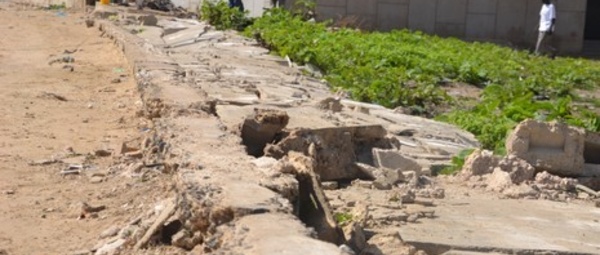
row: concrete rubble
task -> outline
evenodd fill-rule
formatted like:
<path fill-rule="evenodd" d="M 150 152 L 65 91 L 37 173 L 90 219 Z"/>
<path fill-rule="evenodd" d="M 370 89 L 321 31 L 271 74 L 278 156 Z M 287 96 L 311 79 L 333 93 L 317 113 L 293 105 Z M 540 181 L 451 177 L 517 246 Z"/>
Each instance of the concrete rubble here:
<path fill-rule="evenodd" d="M 600 187 L 594 184 L 600 179 L 595 172 L 595 160 L 593 156 L 597 134 L 587 133 L 580 129 L 554 122 L 548 123 L 526 120 L 517 126 L 507 140 L 507 156 L 501 158 L 488 151 L 477 150 L 467 157 L 462 171 L 456 176 L 472 187 L 484 188 L 490 191 L 499 192 L 501 197 L 512 198 L 547 199 L 561 201 L 566 201 L 570 199 L 589 199 L 600 198 L 596 192 Z M 580 181 L 587 186 L 581 185 Z"/>
<path fill-rule="evenodd" d="M 177 195 L 160 205 L 161 211 L 152 210 L 127 226 L 120 226 L 119 235 L 108 229 L 102 236 L 111 236 L 108 241 L 100 241 L 96 253 L 120 249 L 142 249 L 157 245 L 172 245 L 188 250 L 200 250 L 217 254 L 328 254 L 339 254 L 349 249 L 356 254 L 375 254 L 382 247 L 396 252 L 387 254 L 414 254 L 416 250 L 403 242 L 397 233 L 392 235 L 382 232 L 374 237 L 366 234 L 365 228 L 372 228 L 368 233 L 380 233 L 385 225 L 381 221 L 404 223 L 409 218 L 425 217 L 434 213 L 428 209 L 406 212 L 392 208 L 404 208 L 402 203 L 414 204 L 416 209 L 431 206 L 431 201 L 420 201 L 415 192 L 431 197 L 431 193 L 443 193 L 421 175 L 430 172 L 430 158 L 441 164 L 448 163 L 452 155 L 464 149 L 479 146 L 473 136 L 453 126 L 407 115 L 402 115 L 378 106 L 334 97 L 325 84 L 315 79 L 301 75 L 301 71 L 281 64 L 253 41 L 228 32 L 214 31 L 207 25 L 157 17 L 156 26 L 137 26 L 135 35 L 129 32 L 136 17 L 123 12 L 116 21 L 98 20 L 96 25 L 122 48 L 133 69 L 143 100 L 142 115 L 152 121 L 152 134 L 138 145 L 124 145 L 118 152 L 136 159 L 116 166 L 113 171 L 134 175 L 160 164 L 161 173 L 173 174 Z M 381 199 L 366 207 L 373 217 L 341 223 L 339 217 L 355 206 L 356 196 L 339 206 L 340 200 L 332 198 L 333 194 L 357 194 L 365 191 L 375 193 Z M 369 183 L 363 186 L 352 184 L 357 182 Z M 429 187 L 432 192 L 418 192 Z M 99 13 L 96 17 L 111 16 Z M 276 221 L 277 225 L 266 223 Z"/>
<path fill-rule="evenodd" d="M 156 173 L 172 175 L 174 191 L 171 198 L 161 202 L 152 209 L 123 226 L 116 226 L 103 232 L 94 254 L 115 254 L 120 251 L 148 249 L 155 246 L 168 245 L 197 253 L 224 254 L 427 254 L 424 250 L 404 241 L 397 228 L 436 218 L 436 204 L 446 196 L 446 192 L 431 175 L 438 167 L 450 164 L 451 158 L 463 150 L 480 147 L 473 135 L 448 124 L 398 113 L 380 106 L 344 99 L 331 94 L 326 84 L 288 65 L 287 61 L 272 56 L 255 41 L 230 32 L 217 31 L 201 22 L 159 17 L 147 26 L 134 23 L 137 17 L 130 13 L 101 14 L 112 10 L 97 10 L 97 17 L 120 17 L 116 20 L 100 20 L 94 23 L 122 49 L 133 70 L 143 102 L 142 116 L 147 118 L 152 127 L 143 138 L 122 145 L 112 152 L 123 160 L 109 171 L 133 178 Z M 478 150 L 468 158 L 463 171 L 455 177 L 473 187 L 499 193 L 502 197 L 562 200 L 577 198 L 577 190 L 587 193 L 590 200 L 595 194 L 578 188 L 579 180 L 562 177 L 594 177 L 594 161 L 582 148 L 595 149 L 595 137 L 568 127 L 527 122 L 518 127 L 509 140 L 509 155 L 503 158 Z M 538 161 L 545 145 L 554 148 L 548 162 Z M 542 140 L 536 133 L 570 138 Z M 556 156 L 576 158 L 566 163 L 552 160 Z M 138 32 L 130 33 L 132 23 Z"/>

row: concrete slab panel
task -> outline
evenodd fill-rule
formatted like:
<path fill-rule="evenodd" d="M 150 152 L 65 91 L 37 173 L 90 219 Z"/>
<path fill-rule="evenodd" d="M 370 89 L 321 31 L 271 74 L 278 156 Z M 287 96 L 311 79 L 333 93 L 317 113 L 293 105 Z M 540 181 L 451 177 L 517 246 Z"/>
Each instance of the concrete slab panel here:
<path fill-rule="evenodd" d="M 367 15 L 376 16 L 377 14 L 377 0 L 348 0 L 347 7 L 347 11 L 349 15 L 358 15 L 362 16 L 363 15 Z"/>
<path fill-rule="evenodd" d="M 496 38 L 505 39 L 515 43 L 520 43 L 526 40 L 525 36 L 527 29 L 531 30 L 533 28 L 526 28 L 526 22 L 527 2 L 520 0 L 503 0 L 498 2 L 496 25 Z"/>
<path fill-rule="evenodd" d="M 435 33 L 443 37 L 464 37 L 465 35 L 465 25 L 463 24 L 441 23 L 437 23 L 435 29 Z"/>
<path fill-rule="evenodd" d="M 384 3 L 391 4 L 409 4 L 410 2 L 410 0 L 379 0 L 378 3 L 380 4 Z"/>
<path fill-rule="evenodd" d="M 339 18 L 347 16 L 346 7 L 342 7 L 322 6 L 317 6 L 316 10 L 317 16 L 317 20 L 321 21 L 330 20 L 338 20 Z"/>
<path fill-rule="evenodd" d="M 316 1 L 317 7 L 322 6 L 331 6 L 342 7 L 346 7 L 347 5 L 347 1 L 349 0 L 318 0 Z"/>
<path fill-rule="evenodd" d="M 469 0 L 468 5 L 468 13 L 488 14 L 492 14 L 496 13 L 497 1 L 498 0 Z"/>
<path fill-rule="evenodd" d="M 439 23 L 445 23 L 464 24 L 466 20 L 467 4 L 467 0 L 438 0 L 437 16 L 436 21 Z"/>
<path fill-rule="evenodd" d="M 466 33 L 466 37 L 472 39 L 490 39 L 494 38 L 495 32 L 495 28 L 496 16 L 493 14 L 468 14 L 467 16 Z"/>
<path fill-rule="evenodd" d="M 558 12 L 563 11 L 568 11 L 585 12 L 588 0 L 554 0 L 554 3 Z"/>
<path fill-rule="evenodd" d="M 557 22 L 555 34 L 555 38 L 558 48 L 560 48 L 562 52 L 567 52 L 571 53 L 576 52 L 581 52 L 583 45 L 584 34 L 585 18 L 585 14 L 577 12 L 561 12 L 557 14 L 561 17 Z"/>
<path fill-rule="evenodd" d="M 492 200 L 481 198 L 464 198 L 456 199 L 447 197 L 443 203 L 450 206 L 435 206 L 436 219 L 420 219 L 419 224 L 410 224 L 400 227 L 399 232 L 405 242 L 414 245 L 430 254 L 440 254 L 431 252 L 417 244 L 431 244 L 427 247 L 443 246 L 450 247 L 468 247 L 473 250 L 481 250 L 490 251 L 500 247 L 506 250 L 522 250 L 537 251 L 541 254 L 547 253 L 562 254 L 598 254 L 598 243 L 597 238 L 600 233 L 600 224 L 587 219 L 595 219 L 600 212 L 599 208 L 571 203 L 560 203 L 544 200 L 527 200 L 527 204 L 521 200 L 502 200 L 502 206 L 498 206 L 498 200 Z M 468 254 L 461 251 L 456 254 Z M 541 252 L 545 250 L 554 252 Z M 556 238 L 562 236 L 568 238 Z"/>
<path fill-rule="evenodd" d="M 378 19 L 377 28 L 384 31 L 388 31 L 394 29 L 400 29 L 408 27 L 408 5 L 398 4 L 386 4 L 380 2 L 378 6 Z"/>
<path fill-rule="evenodd" d="M 409 12 L 408 25 L 410 29 L 416 30 L 420 30 L 427 33 L 432 33 L 435 31 L 437 0 L 411 0 L 409 7 Z"/>

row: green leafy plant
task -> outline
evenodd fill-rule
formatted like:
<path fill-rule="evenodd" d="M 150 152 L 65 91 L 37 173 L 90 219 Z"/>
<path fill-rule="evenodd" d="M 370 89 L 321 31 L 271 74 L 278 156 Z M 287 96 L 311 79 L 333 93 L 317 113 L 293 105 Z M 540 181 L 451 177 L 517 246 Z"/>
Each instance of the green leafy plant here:
<path fill-rule="evenodd" d="M 233 29 L 241 31 L 252 23 L 252 19 L 247 17 L 247 11 L 241 11 L 238 7 L 230 8 L 227 2 L 220 0 L 205 0 L 202 4 L 200 11 L 200 18 L 206 21 L 210 24 L 221 30 Z"/>
<path fill-rule="evenodd" d="M 600 129 L 600 120 L 596 114 L 575 107 L 573 100 L 576 90 L 596 89 L 600 81 L 600 63 L 590 60 L 560 57 L 555 59 L 535 56 L 525 52 L 489 43 L 467 42 L 452 38 L 444 38 L 406 30 L 387 32 L 366 32 L 355 29 L 328 27 L 332 22 L 306 22 L 303 16 L 277 8 L 269 11 L 245 30 L 245 34 L 255 38 L 281 56 L 288 56 L 295 62 L 301 64 L 310 63 L 323 71 L 325 80 L 334 88 L 346 91 L 356 100 L 374 103 L 392 108 L 401 106 L 415 114 L 431 117 L 454 124 L 475 134 L 485 149 L 490 149 L 500 154 L 504 153 L 504 142 L 508 133 L 520 121 L 530 118 L 548 121 L 557 120 L 594 130 Z M 450 83 L 465 83 L 482 89 L 481 97 L 475 103 L 468 106 L 458 103 L 443 90 L 441 85 Z"/>
<path fill-rule="evenodd" d="M 473 153 L 474 149 L 467 149 L 462 151 L 458 154 L 459 155 L 453 157 L 451 162 L 452 164 L 451 165 L 444 168 L 438 173 L 436 174 L 445 175 L 451 175 L 460 171 L 464 165 L 466 158 Z"/>
<path fill-rule="evenodd" d="M 352 215 L 348 213 L 341 213 L 339 212 L 334 214 L 334 218 L 339 225 L 344 225 L 352 221 Z"/>

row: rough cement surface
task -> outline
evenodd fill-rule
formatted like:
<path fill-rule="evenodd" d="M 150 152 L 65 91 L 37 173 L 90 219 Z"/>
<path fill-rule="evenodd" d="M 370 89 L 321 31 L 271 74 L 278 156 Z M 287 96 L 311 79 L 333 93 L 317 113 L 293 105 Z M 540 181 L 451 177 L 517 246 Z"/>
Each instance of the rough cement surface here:
<path fill-rule="evenodd" d="M 122 28 L 127 22 L 120 21 L 114 24 L 102 20 L 100 28 L 123 49 L 136 75 L 144 106 L 142 114 L 152 120 L 167 149 L 159 153 L 175 177 L 174 209 L 145 216 L 131 239 L 141 248 L 152 249 L 162 244 L 168 244 L 196 252 L 219 254 L 278 254 L 347 254 L 348 249 L 361 254 L 441 254 L 430 246 L 406 239 L 400 230 L 428 221 L 440 218 L 437 207 L 447 194 L 436 179 L 425 175 L 434 165 L 445 164 L 460 151 L 479 146 L 473 136 L 450 125 L 397 113 L 379 106 L 335 98 L 321 81 L 304 75 L 286 61 L 272 56 L 254 41 L 228 32 L 219 32 L 204 24 L 195 25 L 189 30 L 170 31 L 169 37 L 178 39 L 162 44 L 155 34 L 134 35 Z M 503 192 L 533 176 L 528 166 L 512 159 L 496 169 L 507 177 Z M 247 153 L 252 149 L 257 157 L 262 148 L 267 159 L 258 161 Z M 546 241 L 537 243 L 547 250 L 561 249 Z M 321 189 L 321 181 L 332 181 L 337 184 L 326 190 Z M 244 126 L 260 132 L 244 136 Z M 378 154 L 374 148 L 385 149 L 390 155 Z M 462 248 L 461 243 L 449 243 L 447 247 Z M 430 233 L 436 245 L 446 245 Z M 260 224 L 277 218 L 278 224 Z M 273 125 L 264 120 L 281 120 Z M 515 244 L 514 250 L 528 249 Z M 477 176 L 482 182 L 490 176 Z M 488 243 L 481 243 L 486 248 L 495 247 Z"/>
<path fill-rule="evenodd" d="M 584 150 L 585 132 L 581 129 L 558 123 L 545 123 L 532 120 L 528 120 L 519 124 L 510 135 L 506 142 L 507 153 L 512 154 L 528 162 L 538 169 L 547 171 L 554 174 L 565 176 L 581 176 L 584 171 Z"/>

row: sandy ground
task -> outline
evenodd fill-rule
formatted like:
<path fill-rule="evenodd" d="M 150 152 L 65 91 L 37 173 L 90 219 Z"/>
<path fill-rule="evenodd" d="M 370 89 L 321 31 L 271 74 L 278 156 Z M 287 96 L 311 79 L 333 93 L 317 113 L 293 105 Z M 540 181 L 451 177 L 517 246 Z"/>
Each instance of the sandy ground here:
<path fill-rule="evenodd" d="M 0 110 L 0 254 L 70 254 L 74 251 L 93 247 L 97 242 L 99 233 L 113 225 L 126 221 L 144 207 L 153 203 L 161 190 L 155 188 L 160 180 L 152 180 L 143 183 L 131 178 L 107 178 L 101 183 L 91 183 L 89 174 L 62 176 L 58 173 L 64 168 L 65 164 L 52 164 L 41 166 L 30 166 L 28 162 L 51 158 L 71 148 L 76 153 L 86 154 L 99 149 L 104 149 L 140 136 L 142 121 L 134 116 L 140 102 L 131 73 L 121 52 L 107 38 L 101 38 L 97 28 L 86 28 L 80 13 L 34 10 L 15 10 L 15 6 L 0 2 L 0 100 L 2 104 Z M 99 212 L 98 218 L 78 220 L 82 201 L 94 206 L 107 206 L 106 210 Z M 60 56 L 66 51 L 77 51 L 69 55 L 74 58 L 73 71 L 63 68 L 66 63 L 47 64 L 53 55 Z M 90 166 L 100 172 L 105 171 L 115 160 L 110 157 L 91 159 Z M 121 79 L 119 83 L 111 82 L 117 78 Z M 67 101 L 59 100 L 55 95 L 62 97 Z"/>

